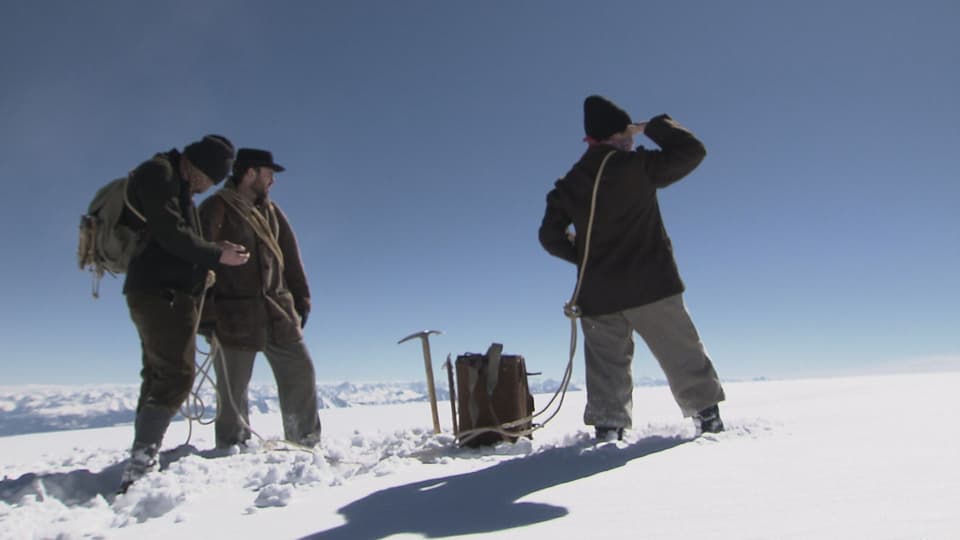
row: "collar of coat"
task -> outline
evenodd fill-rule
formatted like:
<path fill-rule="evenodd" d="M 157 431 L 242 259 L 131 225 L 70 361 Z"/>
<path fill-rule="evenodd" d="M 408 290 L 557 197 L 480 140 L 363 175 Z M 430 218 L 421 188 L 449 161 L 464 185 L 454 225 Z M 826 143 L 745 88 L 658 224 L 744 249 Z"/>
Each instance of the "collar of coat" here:
<path fill-rule="evenodd" d="M 214 195 L 219 197 L 249 225 L 260 240 L 274 255 L 282 271 L 284 260 L 283 254 L 278 241 L 279 234 L 278 225 L 273 205 L 268 199 L 264 199 L 263 210 L 241 195 L 232 182 L 228 182 L 225 186 L 218 190 Z"/>

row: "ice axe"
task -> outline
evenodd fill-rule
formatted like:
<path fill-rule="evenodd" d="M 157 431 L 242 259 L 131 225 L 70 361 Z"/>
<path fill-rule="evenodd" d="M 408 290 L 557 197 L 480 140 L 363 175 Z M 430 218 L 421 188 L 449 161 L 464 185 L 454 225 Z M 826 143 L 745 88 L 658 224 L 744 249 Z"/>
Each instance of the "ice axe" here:
<path fill-rule="evenodd" d="M 430 334 L 442 334 L 442 332 L 435 330 L 423 330 L 425 331 L 415 332 L 397 342 L 401 344 L 418 336 L 421 340 L 423 351 L 427 381 L 427 386 L 430 402 L 434 431 L 435 434 L 440 434 L 440 430 L 435 387 L 432 366 L 432 362 L 429 341 Z"/>

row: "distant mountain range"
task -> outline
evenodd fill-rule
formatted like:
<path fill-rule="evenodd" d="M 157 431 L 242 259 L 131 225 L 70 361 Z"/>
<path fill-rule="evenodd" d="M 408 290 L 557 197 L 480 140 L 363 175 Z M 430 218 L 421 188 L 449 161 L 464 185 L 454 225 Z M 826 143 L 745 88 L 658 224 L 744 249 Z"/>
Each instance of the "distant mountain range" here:
<path fill-rule="evenodd" d="M 24 385 L 0 387 L 0 436 L 65 430 L 104 427 L 133 422 L 139 390 L 139 385 Z M 318 384 L 318 402 L 321 409 L 428 401 L 426 382 L 410 382 L 362 383 L 342 382 L 331 384 Z M 271 413 L 280 411 L 275 384 L 250 384 L 249 393 L 250 412 Z M 216 397 L 212 385 L 208 382 L 201 387 L 198 400 L 192 395 L 190 404 L 195 412 L 204 418 L 213 418 L 216 413 Z M 559 387 L 561 381 L 531 377 L 530 382 L 531 392 L 535 394 L 554 393 Z M 437 383 L 437 400 L 444 403 L 450 399 L 447 385 Z M 654 386 L 666 384 L 663 380 L 644 379 L 635 382 L 641 386 Z M 568 390 L 583 390 L 582 383 L 570 383 Z"/>

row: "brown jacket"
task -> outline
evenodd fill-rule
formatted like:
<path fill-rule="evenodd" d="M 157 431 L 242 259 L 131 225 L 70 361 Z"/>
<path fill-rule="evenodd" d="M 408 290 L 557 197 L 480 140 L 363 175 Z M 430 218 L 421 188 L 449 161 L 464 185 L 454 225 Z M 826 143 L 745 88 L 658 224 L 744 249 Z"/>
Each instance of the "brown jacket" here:
<path fill-rule="evenodd" d="M 604 158 L 610 151 L 616 151 L 608 162 L 598 190 L 590 250 L 578 304 L 583 314 L 589 316 L 611 313 L 647 304 L 681 293 L 684 289 L 660 212 L 656 191 L 683 178 L 697 167 L 706 155 L 705 147 L 691 132 L 665 114 L 648 121 L 644 134 L 660 146 L 661 150 L 650 150 L 640 147 L 633 151 L 621 151 L 604 144 L 592 145 L 547 196 L 547 206 L 539 232 L 540 242 L 549 253 L 580 266 L 584 253 L 586 232 L 595 177 Z M 575 240 L 568 239 L 567 230 L 572 223 L 576 232 Z"/>
<path fill-rule="evenodd" d="M 247 247 L 252 256 L 246 264 L 234 267 L 220 266 L 216 272 L 216 282 L 207 298 L 204 311 L 204 325 L 214 324 L 217 337 L 225 347 L 262 351 L 268 342 L 287 343 L 302 339 L 301 325 L 310 309 L 310 293 L 296 238 L 285 215 L 276 204 L 268 200 L 257 206 L 266 221 L 283 257 L 282 263 L 274 253 L 257 235 L 249 222 L 227 203 L 222 193 L 218 191 L 203 202 L 199 210 L 204 236 L 211 241 L 227 240 Z M 223 190 L 234 188 L 228 184 Z"/>

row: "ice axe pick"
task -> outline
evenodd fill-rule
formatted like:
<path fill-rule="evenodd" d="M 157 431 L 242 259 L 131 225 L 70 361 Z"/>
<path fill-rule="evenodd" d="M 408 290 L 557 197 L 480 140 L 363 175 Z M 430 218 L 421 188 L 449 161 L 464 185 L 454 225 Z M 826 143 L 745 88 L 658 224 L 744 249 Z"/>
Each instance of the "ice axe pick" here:
<path fill-rule="evenodd" d="M 419 337 L 422 345 L 427 379 L 427 386 L 430 402 L 433 425 L 435 434 L 439 434 L 440 430 L 435 387 L 432 366 L 432 362 L 429 341 L 430 334 L 442 334 L 442 331 L 432 330 L 423 330 L 425 331 L 416 332 L 398 341 L 398 345 L 412 339 Z"/>

